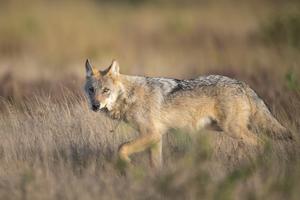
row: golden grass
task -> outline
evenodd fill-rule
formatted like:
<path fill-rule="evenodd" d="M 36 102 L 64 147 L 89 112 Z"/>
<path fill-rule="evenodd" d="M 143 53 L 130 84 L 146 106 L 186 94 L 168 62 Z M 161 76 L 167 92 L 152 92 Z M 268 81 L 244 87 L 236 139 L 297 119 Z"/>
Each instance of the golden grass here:
<path fill-rule="evenodd" d="M 6 108 L 0 116 L 0 133 L 1 141 L 0 148 L 1 152 L 0 161 L 0 197 L 4 199 L 93 199 L 97 198 L 106 199 L 159 199 L 164 198 L 187 199 L 197 199 L 201 197 L 208 199 L 217 199 L 246 198 L 263 199 L 267 198 L 278 199 L 286 198 L 291 199 L 297 199 L 300 174 L 299 167 L 299 143 L 290 143 L 276 142 L 268 145 L 260 150 L 247 146 L 240 147 L 235 140 L 224 135 L 213 132 L 200 132 L 195 135 L 189 136 L 183 133 L 172 131 L 164 137 L 164 152 L 165 164 L 163 170 L 154 173 L 148 166 L 146 152 L 133 157 L 135 168 L 127 170 L 127 175 L 122 175 L 116 159 L 116 151 L 121 143 L 131 139 L 138 134 L 125 124 L 121 124 L 114 133 L 109 131 L 115 127 L 116 123 L 101 115 L 89 111 L 84 100 L 68 94 L 65 100 L 52 101 L 47 97 L 33 99 L 17 108 L 7 103 Z"/>

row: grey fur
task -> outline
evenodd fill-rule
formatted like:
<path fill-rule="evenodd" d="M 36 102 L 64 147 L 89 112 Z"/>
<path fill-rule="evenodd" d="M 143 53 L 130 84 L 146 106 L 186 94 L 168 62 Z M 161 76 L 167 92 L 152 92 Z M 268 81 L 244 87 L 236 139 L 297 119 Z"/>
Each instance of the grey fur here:
<path fill-rule="evenodd" d="M 145 81 L 149 87 L 158 87 L 161 89 L 161 93 L 165 96 L 168 96 L 175 95 L 175 93 L 194 90 L 195 89 L 205 89 L 210 86 L 230 87 L 239 89 L 239 92 L 243 92 L 243 89 L 247 86 L 246 84 L 242 82 L 225 76 L 217 75 L 210 75 L 206 76 L 201 76 L 197 78 L 193 79 L 187 79 L 183 80 L 168 78 L 158 78 L 144 77 Z"/>

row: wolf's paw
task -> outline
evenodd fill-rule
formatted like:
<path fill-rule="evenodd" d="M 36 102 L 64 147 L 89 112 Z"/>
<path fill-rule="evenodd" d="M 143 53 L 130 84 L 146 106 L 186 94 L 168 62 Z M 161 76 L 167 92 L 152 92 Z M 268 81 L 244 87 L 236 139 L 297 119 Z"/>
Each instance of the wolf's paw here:
<path fill-rule="evenodd" d="M 121 175 L 126 175 L 127 168 L 128 169 L 133 167 L 133 165 L 131 163 L 129 158 L 125 160 L 125 159 L 119 157 L 116 163 L 116 168 L 120 171 Z"/>

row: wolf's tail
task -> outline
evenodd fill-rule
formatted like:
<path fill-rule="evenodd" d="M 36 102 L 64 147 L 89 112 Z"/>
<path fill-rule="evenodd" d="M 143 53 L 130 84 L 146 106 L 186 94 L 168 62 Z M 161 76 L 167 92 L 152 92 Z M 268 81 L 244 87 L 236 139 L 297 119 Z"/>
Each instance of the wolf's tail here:
<path fill-rule="evenodd" d="M 267 134 L 267 136 L 273 139 L 278 140 L 294 140 L 294 138 L 291 132 L 291 131 L 286 128 L 273 116 L 268 108 L 261 98 L 258 97 L 258 96 L 251 88 L 247 87 L 246 92 L 248 96 L 252 108 L 251 125 L 257 130 L 262 131 Z"/>

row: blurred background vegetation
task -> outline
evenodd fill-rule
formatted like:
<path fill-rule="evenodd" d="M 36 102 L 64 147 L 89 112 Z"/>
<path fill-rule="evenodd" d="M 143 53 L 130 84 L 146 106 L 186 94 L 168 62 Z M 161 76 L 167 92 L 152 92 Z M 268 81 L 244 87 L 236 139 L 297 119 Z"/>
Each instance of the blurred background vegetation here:
<path fill-rule="evenodd" d="M 108 66 L 113 58 L 120 62 L 121 73 L 182 78 L 191 78 L 206 74 L 217 74 L 226 75 L 247 82 L 266 102 L 277 118 L 294 132 L 299 141 L 300 119 L 300 4 L 298 0 L 0 0 L 0 183 L 0 199 L 94 199 L 100 196 L 106 199 L 134 198 L 147 199 L 161 199 L 166 196 L 175 199 L 196 199 L 201 196 L 207 199 L 269 199 L 299 199 L 299 143 L 267 147 L 257 156 L 252 157 L 253 150 L 239 148 L 235 142 L 223 136 L 206 139 L 201 136 L 199 143 L 175 130 L 165 138 L 166 146 L 164 153 L 166 166 L 158 178 L 140 169 L 135 171 L 127 177 L 120 177 L 112 162 L 118 145 L 134 136 L 124 124 L 114 135 L 109 131 L 112 122 L 102 116 L 98 117 L 88 111 L 83 97 L 84 63 L 86 58 L 90 58 L 93 64 L 100 69 Z M 146 163 L 138 156 L 133 159 L 137 165 L 145 167 Z"/>
<path fill-rule="evenodd" d="M 266 0 L 242 1 L 228 0 L 215 1 L 201 0 L 174 1 L 168 0 L 104 0 L 70 1 L 66 0 L 58 1 L 34 0 L 25 1 L 19 0 L 0 0 L 0 48 L 1 68 L 10 68 L 24 76 L 40 76 L 40 73 L 35 74 L 31 70 L 39 72 L 53 72 L 81 73 L 83 60 L 88 57 L 92 59 L 97 66 L 107 66 L 112 58 L 118 59 L 121 64 L 123 72 L 183 76 L 189 76 L 209 70 L 235 68 L 247 71 L 256 71 L 252 69 L 275 69 L 281 72 L 290 67 L 288 61 L 292 59 L 297 66 L 298 52 L 293 52 L 299 48 L 300 13 L 299 4 L 295 1 Z"/>
<path fill-rule="evenodd" d="M 54 96 L 60 94 L 58 88 L 62 85 L 77 93 L 81 93 L 81 85 L 84 78 L 83 62 L 86 58 L 90 58 L 95 66 L 99 68 L 107 67 L 113 59 L 117 59 L 121 66 L 122 73 L 183 78 L 190 78 L 201 75 L 211 73 L 226 75 L 246 81 L 262 96 L 271 104 L 274 103 L 280 105 L 290 101 L 281 95 L 282 91 L 293 91 L 287 96 L 294 96 L 299 93 L 300 33 L 300 5 L 298 1 L 264 0 L 241 1 L 231 0 L 198 0 L 175 1 L 167 0 L 71 0 L 52 1 L 42 0 L 0 0 L 0 95 L 6 99 L 13 99 L 22 101 L 22 97 L 31 95 L 36 92 L 53 92 Z"/>

